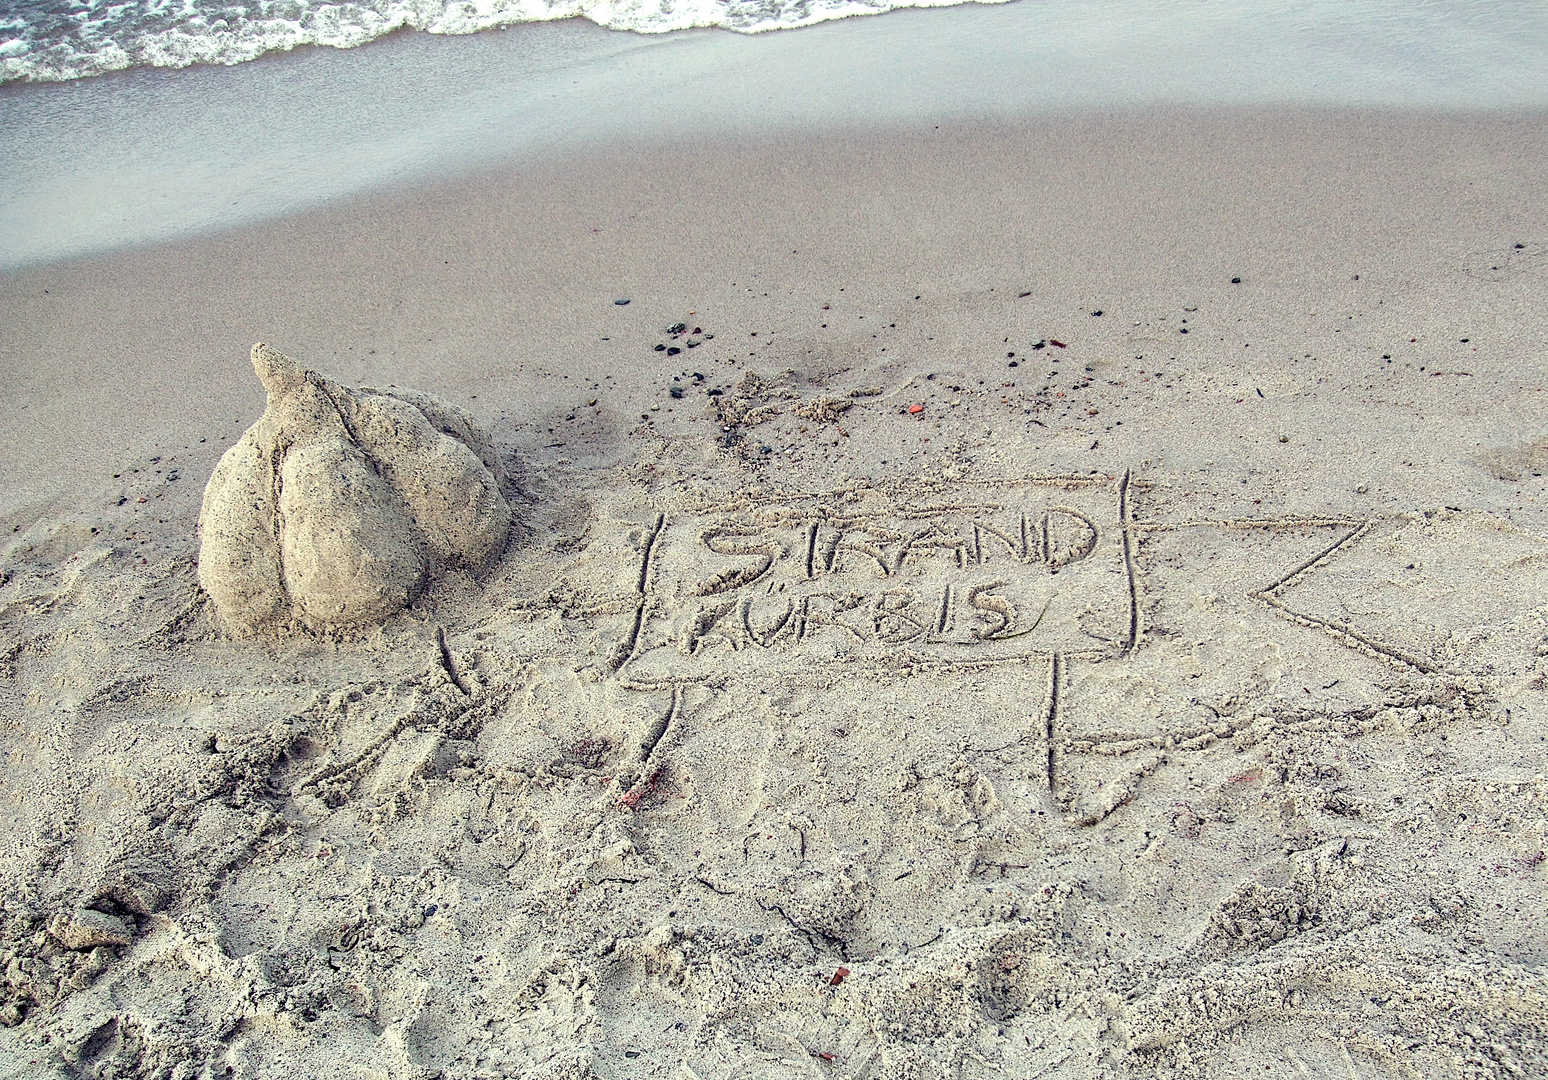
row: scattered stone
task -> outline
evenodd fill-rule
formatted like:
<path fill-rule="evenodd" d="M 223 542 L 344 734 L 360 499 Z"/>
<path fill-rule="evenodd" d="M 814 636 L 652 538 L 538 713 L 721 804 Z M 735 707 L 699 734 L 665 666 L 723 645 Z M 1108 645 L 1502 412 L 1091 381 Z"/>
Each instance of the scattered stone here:
<path fill-rule="evenodd" d="M 629 304 L 630 300 L 626 298 L 619 298 L 614 301 L 615 305 L 620 306 L 625 306 Z"/>
<path fill-rule="evenodd" d="M 87 950 L 103 946 L 123 946 L 133 942 L 133 931 L 123 920 L 103 912 L 87 909 L 68 915 L 62 913 L 55 916 L 48 925 L 48 933 L 69 950 Z"/>

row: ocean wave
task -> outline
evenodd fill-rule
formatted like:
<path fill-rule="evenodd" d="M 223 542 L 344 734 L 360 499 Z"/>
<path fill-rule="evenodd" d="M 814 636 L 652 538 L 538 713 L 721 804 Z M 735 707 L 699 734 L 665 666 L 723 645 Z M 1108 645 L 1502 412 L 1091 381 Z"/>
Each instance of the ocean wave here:
<path fill-rule="evenodd" d="M 756 33 L 908 7 L 951 6 L 967 2 L 1004 2 L 1008 0 L 460 0 L 367 0 L 357 3 L 322 3 L 303 0 L 14 0 L 0 8 L 0 83 L 62 81 L 136 67 L 180 68 L 198 64 L 236 64 L 306 44 L 353 48 L 402 28 L 441 34 L 467 34 L 521 23 L 583 17 L 606 28 L 652 34 L 701 27 Z"/>

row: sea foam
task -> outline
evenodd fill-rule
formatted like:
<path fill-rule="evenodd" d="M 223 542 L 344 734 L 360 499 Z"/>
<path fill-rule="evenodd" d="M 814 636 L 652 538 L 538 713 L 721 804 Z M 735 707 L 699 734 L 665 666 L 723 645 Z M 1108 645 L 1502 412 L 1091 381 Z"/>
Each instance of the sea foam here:
<path fill-rule="evenodd" d="M 180 68 L 198 64 L 235 64 L 302 45 L 355 47 L 402 28 L 441 34 L 465 34 L 522 23 L 582 17 L 610 29 L 654 34 L 705 26 L 754 33 L 909 7 L 951 6 L 972 0 L 462 0 L 364 0 L 358 3 L 330 3 L 311 0 L 182 0 L 21 0 L 0 13 L 0 83 L 62 81 L 134 67 Z"/>

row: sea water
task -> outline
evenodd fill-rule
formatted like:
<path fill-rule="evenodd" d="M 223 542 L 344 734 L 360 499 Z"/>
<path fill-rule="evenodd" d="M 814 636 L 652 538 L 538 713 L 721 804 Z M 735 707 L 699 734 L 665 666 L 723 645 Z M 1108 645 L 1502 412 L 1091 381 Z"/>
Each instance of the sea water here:
<path fill-rule="evenodd" d="M 1181 104 L 1360 106 L 1441 109 L 1539 109 L 1548 107 L 1548 9 L 1541 0 L 1447 3 L 1422 0 L 1021 0 L 996 6 L 966 5 L 833 21 L 839 16 L 909 5 L 888 0 L 595 0 L 378 0 L 340 5 L 288 0 L 227 4 L 202 0 L 2 0 L 4 72 L 17 81 L 0 89 L 0 271 L 247 224 L 382 186 L 621 140 L 661 140 L 768 130 L 994 119 L 1037 111 Z M 350 49 L 399 26 L 436 32 L 398 34 Z M 449 36 L 526 19 L 509 29 Z M 283 51 L 306 41 L 342 46 Z M 129 70 L 86 78 L 76 76 L 128 65 Z"/>
<path fill-rule="evenodd" d="M 305 44 L 352 48 L 402 29 L 446 35 L 463 35 L 530 22 L 583 18 L 610 29 L 655 34 L 706 26 L 755 33 L 910 7 L 951 6 L 968 0 L 470 0 L 360 0 L 343 4 L 324 0 L 39 0 L 9 0 L 0 10 L 0 82 L 61 80 L 142 66 L 182 68 L 196 64 L 236 64 Z"/>

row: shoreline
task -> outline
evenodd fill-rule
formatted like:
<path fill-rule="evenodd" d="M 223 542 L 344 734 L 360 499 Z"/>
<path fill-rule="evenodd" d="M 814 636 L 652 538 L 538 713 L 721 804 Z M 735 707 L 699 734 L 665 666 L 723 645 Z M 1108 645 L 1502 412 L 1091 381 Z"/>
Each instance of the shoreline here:
<path fill-rule="evenodd" d="M 907 9 L 758 36 L 699 29 L 655 37 L 605 30 L 584 20 L 528 24 L 461 37 L 395 34 L 360 48 L 292 53 L 229 67 L 160 71 L 0 91 L 0 124 L 8 130 L 11 153 L 0 165 L 0 268 L 16 269 L 103 250 L 161 242 L 267 220 L 398 184 L 454 179 L 505 162 L 517 168 L 621 143 L 985 121 L 1143 107 L 1353 107 L 1519 111 L 1548 107 L 1548 44 L 1502 15 L 1493 21 L 1435 12 L 1382 17 L 1381 9 L 1331 16 L 1263 13 L 1250 4 L 1211 6 L 1208 16 L 1179 4 L 1114 22 L 1110 0 Z"/>

